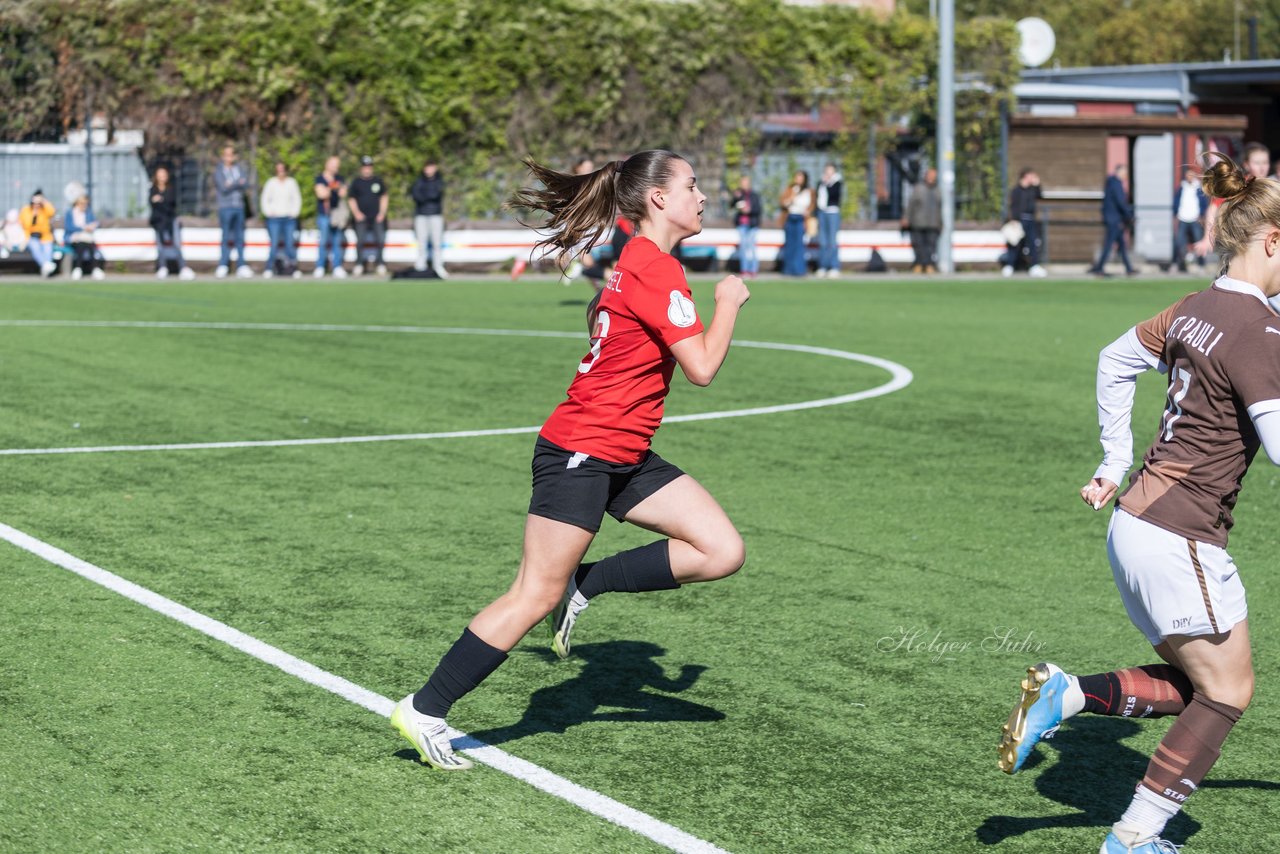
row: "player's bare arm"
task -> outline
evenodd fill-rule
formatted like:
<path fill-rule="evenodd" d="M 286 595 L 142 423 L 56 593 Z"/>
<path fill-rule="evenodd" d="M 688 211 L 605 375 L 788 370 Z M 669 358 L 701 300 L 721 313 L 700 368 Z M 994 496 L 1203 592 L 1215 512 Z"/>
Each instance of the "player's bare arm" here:
<path fill-rule="evenodd" d="M 732 275 L 724 278 L 717 284 L 715 292 L 715 311 L 711 323 L 704 333 L 687 338 L 672 345 L 671 351 L 686 377 L 693 384 L 705 387 L 711 383 L 726 358 L 739 310 L 750 298 L 749 290 L 740 277 Z"/>

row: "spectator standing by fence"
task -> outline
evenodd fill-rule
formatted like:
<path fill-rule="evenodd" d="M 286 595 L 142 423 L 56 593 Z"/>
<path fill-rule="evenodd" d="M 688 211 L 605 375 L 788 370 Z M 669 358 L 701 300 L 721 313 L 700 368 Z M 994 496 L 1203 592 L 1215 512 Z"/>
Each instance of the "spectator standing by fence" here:
<path fill-rule="evenodd" d="M 181 249 L 180 225 L 178 221 L 176 190 L 171 181 L 169 170 L 164 167 L 158 167 L 153 174 L 152 183 L 148 193 L 151 209 L 149 223 L 155 232 L 157 255 L 156 276 L 163 279 L 169 275 L 169 262 L 174 261 L 183 280 L 192 280 L 195 272 L 185 264 Z"/>
<path fill-rule="evenodd" d="M 739 270 L 744 278 L 755 278 L 758 274 L 759 266 L 757 243 L 761 217 L 762 201 L 760 195 L 752 187 L 752 177 L 744 174 L 733 196 L 734 219 L 739 237 L 738 254 Z"/>
<path fill-rule="evenodd" d="M 245 259 L 245 233 L 248 180 L 247 172 L 238 162 L 235 146 L 228 144 L 222 148 L 221 159 L 214 172 L 215 200 L 222 234 L 220 260 L 215 273 L 218 278 L 224 278 L 229 274 L 232 249 L 236 253 L 237 275 L 242 278 L 252 277 L 252 271 Z"/>
<path fill-rule="evenodd" d="M 444 225 L 443 208 L 444 182 L 435 159 L 428 159 L 424 165 L 421 173 L 411 187 L 410 194 L 415 203 L 414 229 L 417 247 L 416 271 L 426 271 L 429 257 L 433 269 L 439 278 L 446 279 L 447 275 L 443 261 L 443 245 Z"/>
<path fill-rule="evenodd" d="M 921 180 L 914 185 L 906 210 L 905 224 L 909 233 L 914 255 L 912 273 L 936 273 L 936 254 L 938 239 L 942 225 L 941 195 L 937 186 L 937 170 L 929 167 Z"/>
<path fill-rule="evenodd" d="M 816 203 L 818 222 L 819 255 L 817 272 L 818 276 L 834 278 L 838 276 L 840 267 L 838 234 L 841 221 L 841 208 L 843 183 L 842 178 L 834 163 L 828 163 L 824 168 L 822 180 L 818 186 Z"/>
<path fill-rule="evenodd" d="M 1202 188 L 1195 169 L 1187 168 L 1184 172 L 1184 178 L 1175 195 L 1173 204 L 1175 235 L 1172 261 L 1180 273 L 1187 273 L 1187 255 L 1203 239 L 1203 219 L 1211 202 Z M 1206 257 L 1202 252 L 1195 252 L 1195 257 L 1201 274 L 1205 273 Z"/>
<path fill-rule="evenodd" d="M 374 162 L 371 156 L 362 157 L 359 175 L 351 184 L 348 195 L 348 203 L 355 225 L 357 236 L 357 262 L 354 269 L 355 275 L 361 275 L 370 264 L 375 265 L 376 272 L 380 275 L 387 273 L 383 258 L 383 247 L 385 240 L 385 224 L 389 201 L 384 180 L 374 174 Z"/>
<path fill-rule="evenodd" d="M 805 171 L 797 171 L 794 175 L 791 184 L 783 191 L 780 200 L 784 213 L 784 240 L 782 264 L 782 274 L 790 276 L 805 276 L 807 272 L 806 245 L 806 219 L 813 214 L 816 204 L 816 198 L 809 184 L 809 177 Z"/>
<path fill-rule="evenodd" d="M 331 260 L 332 274 L 335 278 L 345 278 L 347 274 L 343 266 L 344 231 L 351 214 L 346 202 L 347 187 L 339 172 L 341 162 L 337 156 L 330 156 L 326 161 L 322 172 L 315 180 L 313 188 L 317 201 L 317 220 L 318 236 L 317 257 L 314 275 L 318 278 L 324 277 L 326 262 Z"/>
<path fill-rule="evenodd" d="M 300 188 L 295 178 L 288 174 L 288 166 L 282 161 L 277 161 L 274 166 L 275 174 L 264 183 L 260 201 L 261 212 L 266 222 L 270 242 L 270 246 L 264 277 L 271 278 L 275 273 L 278 254 L 282 256 L 282 274 L 298 278 L 301 274 L 297 267 L 296 235 L 302 202 Z"/>

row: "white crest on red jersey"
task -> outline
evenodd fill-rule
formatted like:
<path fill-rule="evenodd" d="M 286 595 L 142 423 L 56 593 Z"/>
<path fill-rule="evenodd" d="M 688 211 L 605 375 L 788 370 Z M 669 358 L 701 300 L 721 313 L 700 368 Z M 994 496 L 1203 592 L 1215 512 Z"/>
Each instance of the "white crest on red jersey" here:
<path fill-rule="evenodd" d="M 670 295 L 670 303 L 668 309 L 668 318 L 675 327 L 686 328 L 691 326 L 697 321 L 696 309 L 693 302 L 677 290 L 671 290 Z"/>

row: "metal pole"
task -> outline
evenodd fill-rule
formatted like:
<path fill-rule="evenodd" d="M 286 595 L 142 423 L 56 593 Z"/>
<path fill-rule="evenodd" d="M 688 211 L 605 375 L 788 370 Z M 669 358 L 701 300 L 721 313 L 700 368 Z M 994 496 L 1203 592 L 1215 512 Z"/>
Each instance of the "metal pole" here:
<path fill-rule="evenodd" d="M 1241 57 L 1241 43 L 1240 28 L 1241 6 L 1240 0 L 1235 0 L 1234 7 L 1233 30 L 1233 52 L 1231 56 L 1232 61 L 1238 61 Z"/>
<path fill-rule="evenodd" d="M 1009 218 L 1008 200 L 1009 190 L 1009 125 L 1010 121 L 1007 101 L 1002 100 L 1000 104 L 1001 131 L 1000 148 L 1000 194 L 1001 204 L 1000 208 L 1002 221 Z"/>
<path fill-rule="evenodd" d="M 937 154 L 942 215 L 942 227 L 938 247 L 938 266 L 941 273 L 954 273 L 952 250 L 955 210 L 954 89 L 954 41 L 955 19 L 954 0 L 939 0 L 939 85 Z"/>
<path fill-rule="evenodd" d="M 868 149 L 867 172 L 868 211 L 868 219 L 875 222 L 878 218 L 878 203 L 877 186 L 878 182 L 877 167 L 877 135 L 874 120 L 868 119 Z"/>
<path fill-rule="evenodd" d="M 86 167 L 86 192 L 92 199 L 93 191 L 93 182 L 92 135 L 93 131 L 92 116 L 92 96 L 88 95 L 86 100 L 85 131 L 86 129 L 85 145 Z"/>

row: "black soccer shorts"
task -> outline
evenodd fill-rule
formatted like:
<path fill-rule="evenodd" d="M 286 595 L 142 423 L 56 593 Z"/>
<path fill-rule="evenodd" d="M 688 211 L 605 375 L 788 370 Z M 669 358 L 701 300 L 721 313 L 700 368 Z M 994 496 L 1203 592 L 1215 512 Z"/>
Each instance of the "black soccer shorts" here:
<path fill-rule="evenodd" d="M 539 436 L 536 442 L 532 462 L 532 495 L 529 508 L 529 514 L 564 522 L 597 533 L 606 511 L 620 522 L 639 503 L 685 473 L 650 450 L 637 464 L 619 464 L 598 459 L 562 448 Z"/>

